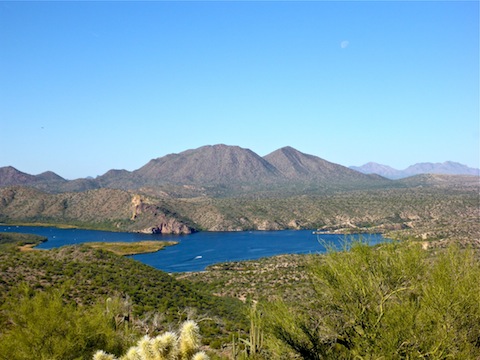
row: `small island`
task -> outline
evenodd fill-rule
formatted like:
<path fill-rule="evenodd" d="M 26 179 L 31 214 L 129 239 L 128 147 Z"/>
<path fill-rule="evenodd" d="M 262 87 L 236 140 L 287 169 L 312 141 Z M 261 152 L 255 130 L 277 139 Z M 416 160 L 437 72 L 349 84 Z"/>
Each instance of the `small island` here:
<path fill-rule="evenodd" d="M 179 243 L 175 241 L 140 241 L 138 242 L 96 242 L 84 243 L 84 245 L 88 246 L 95 249 L 99 249 L 109 251 L 117 255 L 124 256 L 156 252 L 162 249 L 167 246 L 173 246 Z"/>

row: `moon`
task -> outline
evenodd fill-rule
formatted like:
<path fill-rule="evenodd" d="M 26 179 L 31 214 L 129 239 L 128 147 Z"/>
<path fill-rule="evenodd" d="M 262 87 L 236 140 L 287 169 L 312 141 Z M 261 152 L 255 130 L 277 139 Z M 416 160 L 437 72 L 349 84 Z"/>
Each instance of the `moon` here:
<path fill-rule="evenodd" d="M 340 47 L 343 49 L 347 48 L 349 46 L 349 42 L 348 40 L 344 40 L 340 43 Z"/>

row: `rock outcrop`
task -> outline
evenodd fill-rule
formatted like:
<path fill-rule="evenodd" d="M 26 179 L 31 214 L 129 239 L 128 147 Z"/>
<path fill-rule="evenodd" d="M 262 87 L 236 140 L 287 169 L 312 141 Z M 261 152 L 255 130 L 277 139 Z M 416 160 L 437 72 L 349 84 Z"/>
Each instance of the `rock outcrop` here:
<path fill-rule="evenodd" d="M 146 224 L 145 228 L 142 227 L 138 232 L 152 234 L 189 234 L 195 231 L 194 229 L 179 220 L 173 216 L 169 216 L 168 211 L 162 209 L 157 205 L 153 203 L 150 203 L 144 198 L 139 195 L 135 195 L 132 199 L 133 214 L 132 215 L 131 220 L 136 223 L 136 229 Z"/>

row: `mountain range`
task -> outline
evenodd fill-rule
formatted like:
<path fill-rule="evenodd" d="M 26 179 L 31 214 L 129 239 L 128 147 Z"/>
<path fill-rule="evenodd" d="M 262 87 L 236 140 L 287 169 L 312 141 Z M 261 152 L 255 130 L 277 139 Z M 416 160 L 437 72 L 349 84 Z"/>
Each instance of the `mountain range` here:
<path fill-rule="evenodd" d="M 430 227 L 431 219 L 451 219 L 452 214 L 456 214 L 455 224 L 467 224 L 457 227 L 473 233 L 477 230 L 469 224 L 478 223 L 478 176 L 419 175 L 399 180 L 391 180 L 376 174 L 366 174 L 299 151 L 291 147 L 284 147 L 262 157 L 250 150 L 236 146 L 214 145 L 190 150 L 153 159 L 137 170 L 110 170 L 99 177 L 67 180 L 51 172 L 34 175 L 24 173 L 10 166 L 0 168 L 0 222 L 65 225 L 99 229 L 141 232 L 185 234 L 198 231 L 268 230 L 318 228 L 334 231 L 345 229 L 367 229 L 373 231 L 415 228 L 417 232 Z"/>
<path fill-rule="evenodd" d="M 360 188 L 385 185 L 388 180 L 376 175 L 365 174 L 302 152 L 290 147 L 282 148 L 262 157 L 250 150 L 239 147 L 220 144 L 206 146 L 154 159 L 135 171 L 119 170 L 110 170 L 94 179 L 90 178 L 66 180 L 51 172 L 34 175 L 26 174 L 12 167 L 0 167 L 0 187 L 16 185 L 33 187 L 50 192 L 61 192 L 82 191 L 103 188 L 112 188 L 128 190 L 143 188 L 174 187 L 193 188 L 208 190 L 223 189 L 228 192 L 233 190 L 247 192 L 253 189 L 282 187 L 292 184 L 311 185 L 340 188 Z"/>
<path fill-rule="evenodd" d="M 469 175 L 480 176 L 480 170 L 455 162 L 449 161 L 441 163 L 418 163 L 410 166 L 403 170 L 398 170 L 391 167 L 373 162 L 370 162 L 358 167 L 352 166 L 349 168 L 366 174 L 377 174 L 386 178 L 393 179 L 399 179 L 422 174 L 462 175 Z"/>
<path fill-rule="evenodd" d="M 209 195 L 230 194 L 234 192 L 247 193 L 254 190 L 280 191 L 292 186 L 298 189 L 327 189 L 331 190 L 362 189 L 388 186 L 392 179 L 399 179 L 403 177 L 426 173 L 479 175 L 479 171 L 454 162 L 439 164 L 426 163 L 413 165 L 402 171 L 396 170 L 387 166 L 374 163 L 369 163 L 359 167 L 347 167 L 327 161 L 316 156 L 303 153 L 289 146 L 277 150 L 263 157 L 248 149 L 220 144 L 205 146 L 153 159 L 135 171 L 119 170 L 110 170 L 98 177 L 67 180 L 50 171 L 37 175 L 26 174 L 10 166 L 0 168 L 0 187 L 13 186 L 27 186 L 54 193 L 82 191 L 105 188 L 128 190 L 168 188 L 170 192 L 181 192 L 183 196 L 188 191 L 196 196 L 203 192 Z"/>

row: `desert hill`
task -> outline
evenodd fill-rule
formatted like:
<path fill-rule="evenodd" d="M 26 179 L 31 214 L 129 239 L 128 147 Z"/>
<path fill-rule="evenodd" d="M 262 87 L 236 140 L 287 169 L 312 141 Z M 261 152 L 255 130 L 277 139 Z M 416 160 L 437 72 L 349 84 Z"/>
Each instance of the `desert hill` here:
<path fill-rule="evenodd" d="M 65 182 L 66 180 L 51 171 L 47 171 L 41 174 L 37 175 L 32 175 L 22 172 L 11 166 L 5 167 L 0 167 L 0 187 L 15 185 L 38 185 L 43 183 L 52 182 Z"/>
<path fill-rule="evenodd" d="M 265 156 L 264 159 L 278 169 L 284 178 L 290 181 L 308 181 L 323 182 L 329 184 L 337 184 L 341 183 L 346 184 L 357 184 L 366 183 L 377 184 L 380 180 L 378 176 L 371 175 L 367 175 L 340 165 L 327 161 L 316 156 L 303 153 L 291 147 L 287 146 L 277 150 Z M 379 182 L 385 184 L 389 182 L 385 180 Z"/>
<path fill-rule="evenodd" d="M 185 151 L 178 154 L 173 154 L 152 160 L 144 166 L 134 172 L 135 175 L 151 183 L 169 182 L 187 184 L 200 184 L 204 185 L 215 184 L 270 182 L 281 176 L 278 170 L 268 162 L 252 151 L 237 146 L 213 145 Z"/>

